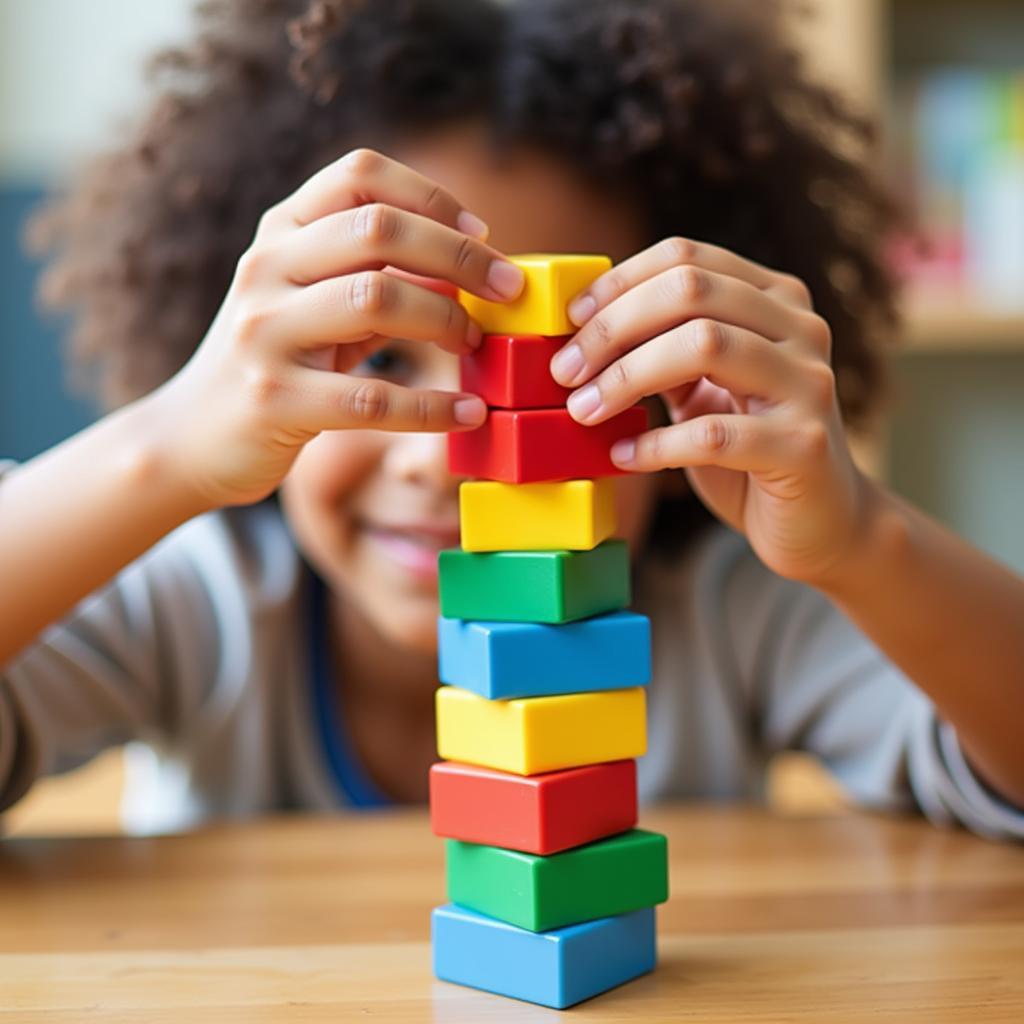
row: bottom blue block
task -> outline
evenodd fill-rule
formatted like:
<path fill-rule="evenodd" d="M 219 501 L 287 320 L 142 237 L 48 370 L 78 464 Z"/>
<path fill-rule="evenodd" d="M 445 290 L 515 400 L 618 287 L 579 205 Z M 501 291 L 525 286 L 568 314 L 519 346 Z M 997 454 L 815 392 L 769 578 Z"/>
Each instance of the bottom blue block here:
<path fill-rule="evenodd" d="M 433 970 L 437 978 L 558 1009 L 563 1009 L 653 970 L 656 960 L 656 927 L 654 907 L 536 934 L 449 903 L 432 911 Z"/>

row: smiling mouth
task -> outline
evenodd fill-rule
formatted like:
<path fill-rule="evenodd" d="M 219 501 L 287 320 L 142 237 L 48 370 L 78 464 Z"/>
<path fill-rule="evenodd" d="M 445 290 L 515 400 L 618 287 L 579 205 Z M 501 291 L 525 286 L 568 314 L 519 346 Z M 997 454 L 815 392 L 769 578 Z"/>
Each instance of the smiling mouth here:
<path fill-rule="evenodd" d="M 417 577 L 436 580 L 438 555 L 444 549 L 459 545 L 459 531 L 447 528 L 398 527 L 364 522 L 363 529 L 370 540 L 394 563 Z"/>
<path fill-rule="evenodd" d="M 400 538 L 409 542 L 440 550 L 460 543 L 460 532 L 458 526 L 408 525 L 395 525 L 366 521 L 363 525 L 369 532 Z"/>

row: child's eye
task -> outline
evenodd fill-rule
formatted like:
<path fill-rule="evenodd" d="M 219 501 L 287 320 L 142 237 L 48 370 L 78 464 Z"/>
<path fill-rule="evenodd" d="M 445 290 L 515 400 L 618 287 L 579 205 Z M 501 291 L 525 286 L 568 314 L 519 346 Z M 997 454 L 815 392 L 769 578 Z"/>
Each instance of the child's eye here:
<path fill-rule="evenodd" d="M 386 346 L 370 355 L 355 367 L 353 372 L 367 376 L 397 378 L 411 375 L 415 368 L 411 359 L 395 346 Z"/>

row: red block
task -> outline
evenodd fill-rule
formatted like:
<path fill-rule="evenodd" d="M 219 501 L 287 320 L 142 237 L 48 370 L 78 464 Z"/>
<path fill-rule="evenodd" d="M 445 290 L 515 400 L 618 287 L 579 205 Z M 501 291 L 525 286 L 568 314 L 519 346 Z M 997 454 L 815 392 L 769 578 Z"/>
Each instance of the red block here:
<path fill-rule="evenodd" d="M 433 833 L 443 837 L 537 854 L 545 856 L 633 828 L 637 820 L 636 761 L 625 760 L 529 776 L 521 776 L 454 762 L 435 763 L 430 770 L 430 805 Z"/>
<path fill-rule="evenodd" d="M 557 383 L 550 374 L 549 363 L 568 337 L 545 337 L 537 335 L 485 335 L 478 350 L 461 358 L 461 390 L 479 395 L 491 407 L 522 409 L 553 407 L 564 407 L 571 390 Z"/>
<path fill-rule="evenodd" d="M 617 440 L 634 437 L 647 429 L 646 409 L 636 405 L 597 425 L 585 426 L 573 420 L 566 409 L 493 410 L 480 428 L 448 435 L 448 469 L 456 475 L 514 483 L 584 479 L 618 475 L 623 472 L 611 462 L 609 450 Z"/>

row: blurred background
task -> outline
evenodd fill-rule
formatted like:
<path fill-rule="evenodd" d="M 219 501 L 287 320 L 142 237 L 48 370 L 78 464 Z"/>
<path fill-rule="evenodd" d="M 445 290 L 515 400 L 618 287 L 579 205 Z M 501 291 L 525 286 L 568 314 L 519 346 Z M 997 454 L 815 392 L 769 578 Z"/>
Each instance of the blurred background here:
<path fill-rule="evenodd" d="M 897 193 L 918 219 L 926 245 L 896 239 L 891 256 L 907 280 L 902 335 L 892 353 L 894 388 L 886 419 L 857 444 L 861 461 L 898 491 L 1019 572 L 1024 572 L 1024 257 L 1024 2 L 1017 0 L 803 0 L 810 14 L 779 27 L 795 37 L 819 78 L 836 86 L 879 120 L 883 130 L 879 159 Z M 144 98 L 142 68 L 147 54 L 188 34 L 193 0 L 5 0 L 0 7 L 0 458 L 28 459 L 89 422 L 93 409 L 67 393 L 60 371 L 60 325 L 39 319 L 31 298 L 36 269 L 20 248 L 24 216 L 47 190 L 57 187 L 84 156 L 119 136 Z M 45 784 L 9 816 L 4 826 L 13 830 L 111 828 L 119 783 L 116 754 L 80 772 L 71 792 L 63 779 Z M 825 806 L 835 795 L 786 763 L 776 773 L 776 799 L 795 808 Z"/>

